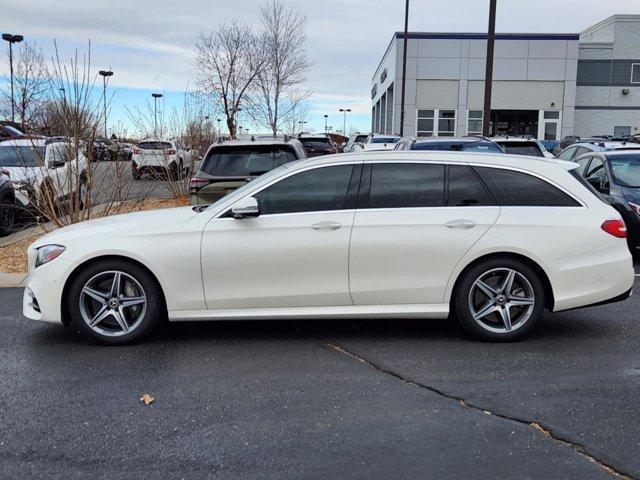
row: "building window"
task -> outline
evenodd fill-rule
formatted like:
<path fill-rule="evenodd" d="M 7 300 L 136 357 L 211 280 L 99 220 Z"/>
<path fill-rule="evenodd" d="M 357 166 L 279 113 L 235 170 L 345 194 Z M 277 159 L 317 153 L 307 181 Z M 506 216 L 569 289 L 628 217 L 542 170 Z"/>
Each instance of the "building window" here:
<path fill-rule="evenodd" d="M 455 110 L 439 110 L 438 131 L 438 136 L 455 136 Z"/>
<path fill-rule="evenodd" d="M 483 110 L 468 110 L 468 116 L 467 135 L 482 135 L 483 125 Z"/>
<path fill-rule="evenodd" d="M 640 63 L 635 63 L 631 65 L 631 83 L 634 84 L 640 84 Z"/>
<path fill-rule="evenodd" d="M 418 110 L 417 125 L 417 137 L 430 137 L 434 135 L 434 110 Z"/>
<path fill-rule="evenodd" d="M 558 111 L 545 111 L 544 114 L 544 118 L 545 120 L 550 119 L 559 119 L 560 117 L 560 112 Z"/>

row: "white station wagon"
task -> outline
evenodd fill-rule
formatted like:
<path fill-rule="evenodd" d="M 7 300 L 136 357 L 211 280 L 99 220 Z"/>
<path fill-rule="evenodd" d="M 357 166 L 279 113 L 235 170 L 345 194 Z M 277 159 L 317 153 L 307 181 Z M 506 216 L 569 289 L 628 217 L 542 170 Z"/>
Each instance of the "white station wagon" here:
<path fill-rule="evenodd" d="M 625 238 L 627 230 L 619 214 L 568 170 L 576 165 L 534 158 L 455 152 L 397 152 L 387 151 L 328 156 L 291 162 L 264 175 L 210 205 L 131 214 L 91 221 L 58 230 L 36 241 L 28 250 L 30 272 L 22 309 L 28 318 L 63 324 L 73 322 L 83 333 L 103 343 L 122 344 L 142 338 L 166 314 L 170 321 L 229 319 L 341 318 L 444 318 L 453 314 L 469 332 L 484 340 L 505 341 L 522 338 L 540 321 L 544 308 L 554 312 L 625 299 L 631 292 L 635 274 Z"/>

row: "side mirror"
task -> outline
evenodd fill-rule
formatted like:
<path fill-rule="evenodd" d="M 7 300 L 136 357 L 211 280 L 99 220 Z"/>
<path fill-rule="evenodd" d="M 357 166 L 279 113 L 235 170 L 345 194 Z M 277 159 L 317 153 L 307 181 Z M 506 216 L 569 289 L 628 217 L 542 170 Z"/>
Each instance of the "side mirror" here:
<path fill-rule="evenodd" d="M 234 204 L 231 209 L 232 214 L 235 219 L 251 218 L 259 216 L 259 207 L 257 201 L 254 197 L 245 197 Z"/>

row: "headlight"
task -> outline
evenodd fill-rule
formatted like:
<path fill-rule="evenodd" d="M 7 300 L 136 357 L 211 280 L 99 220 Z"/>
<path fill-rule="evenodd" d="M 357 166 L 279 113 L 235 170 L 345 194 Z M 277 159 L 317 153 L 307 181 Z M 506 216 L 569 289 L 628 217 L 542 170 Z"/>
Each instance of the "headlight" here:
<path fill-rule="evenodd" d="M 37 249 L 37 255 L 35 267 L 36 268 L 49 262 L 53 260 L 63 253 L 66 248 L 60 245 L 47 245 Z"/>
<path fill-rule="evenodd" d="M 630 202 L 628 202 L 629 205 L 633 212 L 639 215 L 640 215 L 640 205 Z"/>

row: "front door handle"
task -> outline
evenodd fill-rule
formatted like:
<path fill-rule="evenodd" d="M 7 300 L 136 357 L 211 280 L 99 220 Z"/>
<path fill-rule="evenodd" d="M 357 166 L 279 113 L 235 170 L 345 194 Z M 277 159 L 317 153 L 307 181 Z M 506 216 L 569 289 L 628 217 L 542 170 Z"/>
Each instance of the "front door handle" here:
<path fill-rule="evenodd" d="M 447 228 L 454 229 L 470 229 L 474 227 L 475 227 L 476 223 L 475 222 L 471 220 L 459 219 L 460 220 L 455 220 L 448 222 L 445 224 Z"/>
<path fill-rule="evenodd" d="M 312 225 L 311 227 L 315 230 L 337 230 L 337 229 L 341 228 L 342 224 L 338 222 L 330 221 L 326 221 L 324 222 L 320 222 Z"/>

